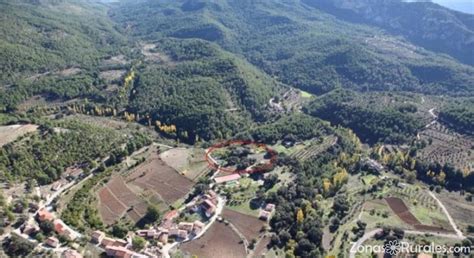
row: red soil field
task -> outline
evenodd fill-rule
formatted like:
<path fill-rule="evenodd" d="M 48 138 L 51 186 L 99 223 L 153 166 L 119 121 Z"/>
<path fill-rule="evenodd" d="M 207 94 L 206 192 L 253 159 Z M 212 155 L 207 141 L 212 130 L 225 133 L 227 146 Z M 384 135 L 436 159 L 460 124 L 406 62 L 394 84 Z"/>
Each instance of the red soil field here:
<path fill-rule="evenodd" d="M 130 218 L 136 222 L 146 214 L 147 204 L 128 188 L 121 177 L 113 177 L 99 192 L 99 211 L 104 223 L 108 225 L 112 224 L 125 215 L 125 212 L 131 213 Z"/>
<path fill-rule="evenodd" d="M 406 223 L 412 226 L 417 230 L 428 231 L 434 231 L 438 232 L 443 231 L 449 231 L 452 229 L 446 229 L 438 226 L 428 225 L 423 225 L 410 211 L 402 199 L 394 197 L 387 197 L 385 199 L 387 203 L 394 213 L 396 213 L 399 218 Z"/>
<path fill-rule="evenodd" d="M 183 244 L 180 249 L 185 252 L 198 257 L 213 258 L 238 258 L 247 257 L 243 243 L 240 243 L 241 240 L 237 234 L 232 230 L 230 226 L 227 226 L 223 223 L 215 222 L 201 238 Z"/>
<path fill-rule="evenodd" d="M 171 204 L 187 195 L 195 183 L 181 175 L 174 169 L 169 166 L 157 156 L 140 165 L 127 177 L 127 181 L 145 190 L 148 190 L 153 192 L 160 196 L 163 200 L 169 204 Z"/>

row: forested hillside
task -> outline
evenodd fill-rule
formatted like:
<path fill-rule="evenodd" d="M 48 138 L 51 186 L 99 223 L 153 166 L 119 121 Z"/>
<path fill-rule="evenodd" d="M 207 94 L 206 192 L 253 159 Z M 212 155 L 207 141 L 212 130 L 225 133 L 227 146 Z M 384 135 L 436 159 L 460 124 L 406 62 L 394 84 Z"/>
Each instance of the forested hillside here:
<path fill-rule="evenodd" d="M 159 39 L 163 37 L 190 38 L 198 38 L 217 43 L 227 50 L 244 56 L 255 65 L 284 83 L 317 94 L 325 93 L 339 86 L 360 90 L 405 90 L 435 94 L 459 95 L 464 94 L 473 95 L 472 85 L 474 81 L 474 71 L 472 67 L 463 65 L 448 57 L 434 54 L 400 39 L 386 34 L 376 29 L 340 21 L 316 8 L 295 0 L 274 2 L 270 0 L 260 1 L 182 1 L 132 1 L 121 4 L 111 10 L 111 17 L 132 35 L 145 40 Z"/>
<path fill-rule="evenodd" d="M 415 1 L 411 2 L 398 0 L 381 1 L 377 0 L 303 0 L 309 5 L 314 6 L 334 15 L 338 18 L 352 22 L 362 23 L 382 28 L 394 34 L 404 36 L 412 42 L 423 47 L 433 51 L 445 53 L 454 57 L 464 63 L 474 65 L 474 43 L 472 39 L 474 36 L 474 19 L 473 15 L 457 12 L 428 1 Z"/>
<path fill-rule="evenodd" d="M 0 82 L 4 84 L 10 84 L 21 78 L 72 67 L 77 67 L 89 69 L 97 65 L 99 60 L 110 54 L 118 51 L 120 46 L 125 46 L 126 40 L 116 29 L 107 16 L 105 6 L 88 1 L 47 0 L 37 1 L 15 1 L 1 0 L 0 5 L 1 32 L 0 45 L 0 65 L 1 69 Z"/>
<path fill-rule="evenodd" d="M 343 90 L 335 90 L 316 99 L 306 107 L 306 112 L 312 115 L 331 122 L 336 125 L 340 125 L 350 128 L 359 136 L 362 141 L 373 144 L 377 142 L 394 143 L 406 143 L 413 139 L 416 135 L 417 130 L 423 126 L 422 122 L 414 116 L 415 108 L 407 107 L 400 107 L 396 108 L 387 106 L 381 108 L 374 105 L 361 105 L 365 98 L 354 92 Z"/>

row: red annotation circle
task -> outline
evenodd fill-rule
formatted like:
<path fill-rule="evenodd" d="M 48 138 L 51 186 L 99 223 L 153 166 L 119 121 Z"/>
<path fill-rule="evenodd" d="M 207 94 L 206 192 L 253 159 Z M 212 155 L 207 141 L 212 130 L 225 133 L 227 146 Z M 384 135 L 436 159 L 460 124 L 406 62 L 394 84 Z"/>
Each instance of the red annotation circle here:
<path fill-rule="evenodd" d="M 267 171 L 272 169 L 276 161 L 277 157 L 277 153 L 266 145 L 267 144 L 259 143 L 254 141 L 246 140 L 230 140 L 221 142 L 212 146 L 206 151 L 205 158 L 211 168 L 224 172 L 229 173 L 248 173 L 248 174 Z M 249 145 L 255 145 L 259 148 L 264 148 L 269 155 L 271 155 L 268 163 L 263 164 L 259 164 L 251 168 L 243 169 L 239 170 L 237 169 L 227 168 L 219 166 L 211 156 L 212 152 L 218 149 L 230 146 L 232 145 L 242 145 L 240 146 Z"/>

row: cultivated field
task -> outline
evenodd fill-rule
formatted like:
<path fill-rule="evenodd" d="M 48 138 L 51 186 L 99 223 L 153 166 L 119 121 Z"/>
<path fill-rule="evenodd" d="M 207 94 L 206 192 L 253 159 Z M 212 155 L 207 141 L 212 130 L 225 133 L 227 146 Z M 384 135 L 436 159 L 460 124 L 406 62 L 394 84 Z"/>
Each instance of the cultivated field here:
<path fill-rule="evenodd" d="M 4 145 L 14 141 L 19 137 L 20 137 L 30 132 L 32 132 L 36 131 L 38 127 L 37 125 L 30 124 L 27 124 L 23 125 L 18 125 L 0 126 L 0 147 Z"/>
<path fill-rule="evenodd" d="M 181 175 L 174 169 L 166 164 L 159 156 L 156 152 L 153 152 L 147 160 L 129 172 L 126 179 L 127 183 L 135 186 L 139 188 L 144 192 L 151 192 L 158 196 L 168 204 L 170 205 L 187 195 L 193 186 L 194 184 L 191 180 Z"/>
<path fill-rule="evenodd" d="M 435 225 L 427 225 L 423 224 L 417 219 L 406 205 L 402 199 L 395 197 L 387 197 L 385 199 L 387 203 L 394 213 L 403 221 L 407 224 L 414 227 L 416 230 L 431 231 L 439 232 L 440 231 L 449 231 L 452 229 L 445 228 Z"/>
<path fill-rule="evenodd" d="M 236 228 L 249 242 L 253 239 L 258 239 L 261 230 L 265 223 L 261 220 L 255 217 L 251 216 L 229 209 L 224 208 L 222 217 L 227 220 L 236 227 Z"/>
<path fill-rule="evenodd" d="M 474 171 L 474 155 L 472 151 L 474 147 L 474 139 L 457 133 L 438 123 L 435 123 L 420 133 L 420 139 L 432 143 L 418 152 L 418 156 L 423 160 L 431 162 L 439 162 L 440 164 L 451 163 L 456 167 L 466 172 Z"/>
<path fill-rule="evenodd" d="M 322 138 L 320 142 L 314 142 L 308 147 L 295 152 L 289 156 L 297 159 L 301 161 L 303 161 L 309 158 L 317 155 L 325 151 L 330 147 L 336 143 L 338 139 L 336 136 L 328 136 L 323 139 Z"/>
<path fill-rule="evenodd" d="M 105 186 L 100 189 L 98 193 L 99 201 L 99 212 L 105 224 L 110 225 L 117 221 L 127 213 L 133 221 L 137 222 L 145 215 L 148 204 L 128 188 L 121 176 L 115 176 Z"/>
<path fill-rule="evenodd" d="M 215 222 L 201 238 L 181 245 L 180 249 L 185 252 L 191 255 L 196 255 L 197 257 L 214 258 L 220 258 L 224 257 L 229 258 L 239 258 L 246 257 L 246 254 L 244 246 L 239 237 L 231 228 L 223 223 Z"/>

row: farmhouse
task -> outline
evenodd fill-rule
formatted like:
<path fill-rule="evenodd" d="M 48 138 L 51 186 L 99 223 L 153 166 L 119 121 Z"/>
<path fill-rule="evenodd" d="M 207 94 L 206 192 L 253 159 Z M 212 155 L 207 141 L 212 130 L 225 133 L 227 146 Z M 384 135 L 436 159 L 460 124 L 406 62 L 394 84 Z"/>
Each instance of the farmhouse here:
<path fill-rule="evenodd" d="M 55 248 L 59 246 L 59 240 L 57 238 L 53 237 L 48 237 L 45 243 L 45 244 L 51 247 Z"/>
<path fill-rule="evenodd" d="M 239 180 L 241 177 L 241 175 L 237 173 L 232 174 L 227 176 L 225 176 L 214 178 L 215 183 L 218 184 L 228 183 L 234 181 Z"/>
<path fill-rule="evenodd" d="M 44 208 L 42 208 L 42 209 L 38 211 L 38 215 L 37 216 L 39 221 L 43 222 L 46 221 L 52 221 L 54 219 L 54 215 L 48 211 Z"/>
<path fill-rule="evenodd" d="M 101 231 L 97 231 L 99 230 L 95 231 L 91 234 L 91 242 L 96 244 L 100 244 L 104 238 L 105 237 L 105 233 Z"/>

